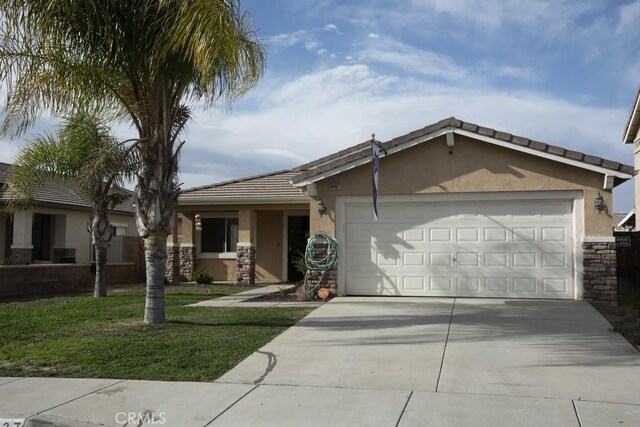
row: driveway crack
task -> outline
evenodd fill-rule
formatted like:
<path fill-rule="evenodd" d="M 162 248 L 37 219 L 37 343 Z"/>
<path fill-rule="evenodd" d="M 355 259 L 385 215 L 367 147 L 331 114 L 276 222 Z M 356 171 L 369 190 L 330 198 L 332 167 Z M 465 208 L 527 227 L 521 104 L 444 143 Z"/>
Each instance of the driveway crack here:
<path fill-rule="evenodd" d="M 410 400 L 414 392 L 415 391 L 411 391 L 403 408 L 397 421 L 395 427 L 398 427 L 403 417 Z"/>
<path fill-rule="evenodd" d="M 582 423 L 579 415 L 577 407 L 576 408 L 575 400 L 572 400 L 573 409 L 577 419 L 579 427 L 582 427 Z"/>
<path fill-rule="evenodd" d="M 436 386 L 435 391 L 438 392 L 444 363 L 447 348 L 450 335 L 455 306 L 457 298 L 454 298 L 450 314 L 449 323 L 446 337 L 440 367 Z"/>
<path fill-rule="evenodd" d="M 258 350 L 255 352 L 266 355 L 268 358 L 267 366 L 264 373 L 257 379 L 252 383 L 256 384 L 260 384 L 266 377 L 274 368 L 277 364 L 277 359 L 274 353 L 263 351 Z"/>

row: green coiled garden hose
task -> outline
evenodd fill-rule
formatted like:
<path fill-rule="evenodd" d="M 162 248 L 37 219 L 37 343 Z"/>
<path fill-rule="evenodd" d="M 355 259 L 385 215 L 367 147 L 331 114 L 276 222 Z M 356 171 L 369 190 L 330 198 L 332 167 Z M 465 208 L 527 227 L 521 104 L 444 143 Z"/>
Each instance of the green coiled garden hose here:
<path fill-rule="evenodd" d="M 325 232 L 318 232 L 309 238 L 306 246 L 304 259 L 306 267 L 304 285 L 304 289 L 310 294 L 316 292 L 321 286 L 325 278 L 326 273 L 332 269 L 336 265 L 338 258 L 338 247 L 336 241 Z M 312 287 L 314 272 L 320 272 L 316 283 Z"/>

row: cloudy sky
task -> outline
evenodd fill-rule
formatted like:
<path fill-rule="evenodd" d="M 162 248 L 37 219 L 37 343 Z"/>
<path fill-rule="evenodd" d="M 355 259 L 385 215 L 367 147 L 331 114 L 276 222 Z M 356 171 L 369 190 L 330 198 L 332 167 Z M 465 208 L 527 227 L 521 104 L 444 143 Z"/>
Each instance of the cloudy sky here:
<path fill-rule="evenodd" d="M 633 160 L 631 147 L 622 145 L 622 135 L 640 80 L 640 1 L 595 0 L 400 0 L 244 0 L 241 5 L 253 16 L 253 24 L 268 53 L 267 73 L 254 91 L 235 104 L 231 111 L 197 112 L 184 137 L 187 141 L 181 160 L 181 176 L 185 188 L 293 166 L 364 141 L 373 131 L 382 142 L 450 116 L 474 123 L 630 164 Z M 633 206 L 631 181 L 616 189 L 614 210 L 625 211 Z M 0 160 L 10 161 L 21 144 L 15 141 L 0 149 Z M 117 131 L 124 136 L 129 131 L 121 127 Z M 39 128 L 52 124 L 44 119 Z"/>

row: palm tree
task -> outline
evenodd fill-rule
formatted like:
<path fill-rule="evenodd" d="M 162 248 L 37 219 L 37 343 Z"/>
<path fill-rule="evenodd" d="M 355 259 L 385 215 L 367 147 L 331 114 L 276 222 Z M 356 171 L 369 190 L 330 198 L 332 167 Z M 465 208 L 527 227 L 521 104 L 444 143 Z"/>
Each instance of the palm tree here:
<path fill-rule="evenodd" d="M 96 256 L 96 271 L 94 297 L 106 297 L 106 261 L 107 251 L 112 235 L 108 214 L 113 208 L 129 198 L 129 194 L 122 190 L 123 179 L 133 177 L 137 165 L 134 158 L 123 145 L 110 135 L 109 129 L 97 117 L 87 114 L 81 114 L 67 119 L 56 135 L 46 134 L 37 137 L 26 145 L 18 154 L 11 168 L 9 180 L 10 207 L 29 208 L 37 191 L 49 180 L 69 181 L 74 183 L 93 207 L 93 216 L 90 228 L 90 233 Z"/>
<path fill-rule="evenodd" d="M 30 0 L 0 0 L 0 12 L 5 19 L 0 32 L 0 78 L 5 81 L 8 93 L 2 131 L 13 136 L 25 131 L 43 111 L 62 113 L 80 108 L 95 107 L 112 112 L 112 119 L 127 121 L 137 130 L 138 138 L 133 144 L 140 160 L 134 197 L 138 230 L 144 241 L 147 272 L 145 324 L 164 323 L 164 280 L 167 236 L 171 230 L 180 188 L 177 180 L 178 156 L 183 143 L 177 139 L 190 118 L 188 104 L 210 109 L 216 103 L 226 106 L 254 87 L 264 70 L 264 51 L 252 29 L 247 15 L 240 10 L 239 0 Z"/>

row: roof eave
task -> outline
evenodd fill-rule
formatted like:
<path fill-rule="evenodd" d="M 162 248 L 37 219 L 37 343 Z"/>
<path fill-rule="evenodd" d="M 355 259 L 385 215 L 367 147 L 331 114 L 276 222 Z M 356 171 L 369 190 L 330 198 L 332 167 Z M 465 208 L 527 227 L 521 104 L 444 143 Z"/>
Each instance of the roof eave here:
<path fill-rule="evenodd" d="M 634 208 L 615 226 L 618 227 L 624 227 L 624 224 L 628 221 L 629 221 L 631 217 L 635 215 L 635 208 Z"/>
<path fill-rule="evenodd" d="M 629 119 L 624 133 L 623 143 L 628 144 L 634 143 L 638 131 L 638 127 L 640 123 L 640 90 L 637 96 Z"/>
<path fill-rule="evenodd" d="M 181 206 L 204 205 L 244 205 L 257 204 L 261 205 L 272 204 L 302 204 L 310 202 L 308 197 L 303 198 L 299 197 L 286 197 L 270 198 L 266 197 L 260 198 L 231 198 L 209 197 L 203 197 L 201 198 L 195 198 L 188 200 L 178 200 L 178 205 Z"/>
<path fill-rule="evenodd" d="M 410 140 L 404 143 L 388 149 L 387 150 L 388 155 L 436 138 L 451 132 L 474 139 L 544 158 L 566 164 L 600 173 L 604 175 L 612 175 L 620 181 L 616 185 L 625 181 L 633 177 L 633 175 L 599 166 L 586 163 L 581 161 L 570 159 L 545 152 L 525 146 L 522 146 L 501 140 L 493 137 L 482 135 L 453 126 L 449 126 L 444 128 Z M 296 187 L 300 188 L 362 165 L 371 162 L 370 154 L 355 160 L 349 163 L 332 168 L 314 175 L 307 176 L 298 181 L 293 178 L 290 182 Z"/>

